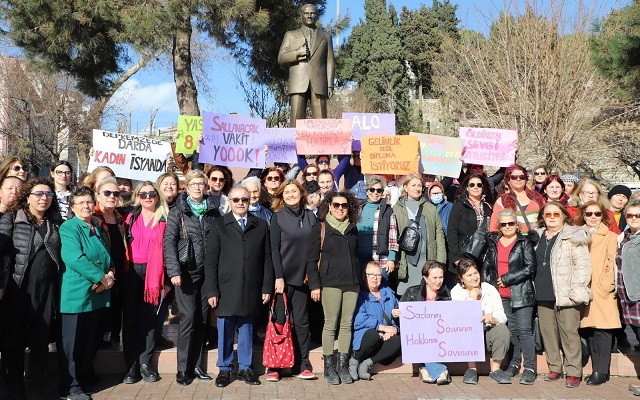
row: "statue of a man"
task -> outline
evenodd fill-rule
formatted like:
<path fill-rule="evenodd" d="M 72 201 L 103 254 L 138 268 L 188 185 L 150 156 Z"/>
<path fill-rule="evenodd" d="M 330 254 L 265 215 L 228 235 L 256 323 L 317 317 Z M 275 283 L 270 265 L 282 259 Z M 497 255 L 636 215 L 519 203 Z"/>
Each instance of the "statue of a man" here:
<path fill-rule="evenodd" d="M 306 4 L 301 7 L 302 27 L 296 30 L 286 32 L 279 51 L 278 60 L 280 64 L 289 66 L 289 88 L 288 93 L 290 97 L 291 111 L 290 127 L 295 127 L 297 119 L 304 119 L 306 115 L 307 100 L 310 104 L 313 118 L 327 118 L 327 100 L 332 97 L 335 68 L 331 35 L 316 26 L 318 16 L 316 7 L 311 4 Z"/>

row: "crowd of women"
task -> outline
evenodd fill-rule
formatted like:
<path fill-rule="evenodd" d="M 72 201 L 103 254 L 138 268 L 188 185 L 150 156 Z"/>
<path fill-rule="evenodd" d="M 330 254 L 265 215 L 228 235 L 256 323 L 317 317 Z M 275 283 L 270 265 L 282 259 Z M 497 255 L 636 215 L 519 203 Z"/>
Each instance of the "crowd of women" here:
<path fill-rule="evenodd" d="M 154 181 L 139 182 L 132 191 L 132 181 L 118 179 L 108 167 L 99 167 L 74 182 L 74 168 L 65 160 L 52 165 L 49 177 L 28 178 L 28 165 L 18 157 L 6 158 L 0 165 L 0 330 L 1 372 L 12 399 L 25 397 L 25 348 L 30 349 L 26 387 L 37 396 L 43 389 L 49 343 L 56 343 L 61 397 L 87 400 L 100 379 L 93 370 L 93 359 L 106 334 L 123 345 L 126 384 L 160 380 L 151 358 L 159 340 L 171 298 L 179 311 L 176 383 L 188 386 L 194 379 L 213 380 L 207 371 L 206 342 L 216 343 L 215 312 L 205 290 L 207 239 L 214 220 L 232 211 L 231 205 L 247 200 L 249 212 L 269 224 L 277 319 L 283 321 L 285 294 L 292 326 L 295 360 L 291 371 L 269 368 L 265 379 L 278 382 L 288 372 L 301 379 L 316 379 L 309 357 L 312 328 L 320 322 L 325 381 L 331 385 L 371 379 L 373 364 L 389 365 L 401 354 L 399 301 L 482 301 L 485 347 L 490 356 L 490 379 L 505 385 L 520 375 L 519 383 L 530 385 L 537 379 L 535 334 L 541 335 L 549 370 L 544 380 L 555 381 L 566 375 L 566 387 L 576 387 L 581 383 L 584 357 L 591 356 L 593 372 L 585 379 L 589 386 L 608 381 L 612 346 L 630 347 L 624 331 L 626 323 L 637 333 L 640 322 L 640 195 L 618 184 L 607 193 L 596 180 L 550 174 L 544 165 L 528 170 L 517 163 L 488 176 L 480 165 L 466 165 L 458 179 L 446 178 L 437 183 L 430 175 L 362 176 L 357 153 L 352 164 L 343 158 L 332 172 L 328 155 L 290 170 L 287 164 L 250 172 L 239 184 L 249 193 L 248 199 L 227 197 L 235 182 L 229 168 L 217 166 L 186 171 L 183 183 L 169 171 Z M 446 365 L 429 361 L 419 366 L 419 377 L 425 382 L 444 386 L 452 380 Z M 475 364 L 470 362 L 461 382 L 477 385 L 479 376 Z M 228 374 L 215 382 L 220 388 L 229 384 Z M 252 316 L 266 316 L 266 309 L 256 306 Z M 411 230 L 416 234 L 411 245 L 403 239 Z M 259 385 L 257 377 L 244 381 Z"/>

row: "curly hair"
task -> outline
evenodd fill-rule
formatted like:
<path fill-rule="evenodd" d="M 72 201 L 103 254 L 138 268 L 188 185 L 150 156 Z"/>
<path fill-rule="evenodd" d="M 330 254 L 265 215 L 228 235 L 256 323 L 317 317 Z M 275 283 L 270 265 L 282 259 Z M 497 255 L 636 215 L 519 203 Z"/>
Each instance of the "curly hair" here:
<path fill-rule="evenodd" d="M 549 201 L 541 208 L 537 218 L 538 222 L 538 228 L 546 228 L 546 223 L 545 225 L 544 218 L 545 210 L 547 206 L 553 205 L 559 208 L 564 218 L 564 223 L 568 225 L 574 225 L 574 219 L 572 218 L 563 204 L 557 201 Z"/>
<path fill-rule="evenodd" d="M 586 209 L 590 206 L 597 206 L 602 214 L 602 223 L 608 227 L 611 227 L 612 223 L 610 216 L 605 207 L 600 203 L 596 201 L 590 201 L 583 205 L 578 208 L 578 212 L 574 218 L 574 222 L 578 225 L 586 225 L 585 216 Z"/>
<path fill-rule="evenodd" d="M 15 215 L 20 209 L 26 214 L 28 222 L 32 224 L 37 224 L 37 218 L 32 214 L 28 203 L 28 199 L 31 194 L 34 187 L 40 185 L 46 185 L 53 194 L 51 198 L 51 203 L 47 210 L 45 211 L 44 216 L 51 221 L 58 224 L 62 223 L 62 219 L 59 208 L 58 202 L 55 196 L 55 192 L 54 187 L 50 180 L 42 178 L 34 178 L 23 184 L 19 194 L 15 201 L 10 205 L 7 212 Z"/>
<path fill-rule="evenodd" d="M 231 172 L 228 168 L 215 165 L 212 165 L 206 173 L 207 181 L 211 176 L 211 174 L 215 171 L 221 172 L 225 179 L 225 183 L 222 189 L 222 193 L 227 196 L 234 184 L 233 177 Z"/>
<path fill-rule="evenodd" d="M 272 199 L 273 200 L 271 209 L 275 212 L 282 210 L 286 204 L 283 195 L 285 190 L 287 186 L 292 185 L 296 186 L 300 192 L 301 197 L 297 206 L 302 209 L 305 209 L 307 205 L 307 192 L 303 186 L 298 181 L 294 179 L 290 179 L 283 182 L 279 187 L 274 193 Z"/>
<path fill-rule="evenodd" d="M 482 191 L 484 197 L 484 201 L 492 207 L 494 202 L 493 192 L 487 179 L 485 175 L 481 174 L 469 174 L 464 180 L 459 187 L 460 192 L 459 197 L 461 199 L 468 199 L 468 191 L 467 187 L 471 179 L 475 178 L 480 180 L 483 186 Z"/>
<path fill-rule="evenodd" d="M 319 219 L 324 220 L 329 212 L 330 206 L 334 198 L 341 197 L 346 198 L 348 203 L 349 210 L 348 211 L 348 219 L 350 223 L 356 224 L 360 219 L 360 208 L 359 203 L 357 199 L 352 193 L 343 191 L 337 192 L 332 191 L 327 194 L 318 207 L 317 215 Z"/>

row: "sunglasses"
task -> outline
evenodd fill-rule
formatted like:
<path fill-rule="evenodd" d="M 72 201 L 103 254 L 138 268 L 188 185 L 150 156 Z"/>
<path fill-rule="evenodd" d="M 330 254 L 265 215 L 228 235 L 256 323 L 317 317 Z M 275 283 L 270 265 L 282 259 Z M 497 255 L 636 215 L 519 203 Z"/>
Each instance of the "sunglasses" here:
<path fill-rule="evenodd" d="M 278 176 L 268 176 L 267 175 L 266 180 L 271 182 L 272 181 L 278 182 L 280 181 L 280 177 Z"/>
<path fill-rule="evenodd" d="M 316 172 L 309 172 L 305 173 L 305 176 L 316 176 L 319 174 Z"/>
<path fill-rule="evenodd" d="M 382 194 L 384 191 L 384 189 L 380 188 L 370 188 L 367 190 L 371 193 L 375 193 Z"/>
<path fill-rule="evenodd" d="M 332 207 L 336 209 L 340 208 L 345 209 L 345 210 L 349 208 L 349 206 L 348 202 L 346 203 L 344 203 L 332 202 Z"/>
<path fill-rule="evenodd" d="M 545 172 L 534 172 L 534 175 L 539 176 L 544 176 L 548 174 Z"/>
<path fill-rule="evenodd" d="M 329 165 L 329 161 L 327 160 L 324 160 L 316 162 L 320 165 Z"/>
<path fill-rule="evenodd" d="M 211 177 L 208 179 L 212 182 L 221 182 L 221 183 L 226 181 L 226 178 L 222 177 L 221 178 L 215 177 Z"/>
<path fill-rule="evenodd" d="M 603 213 L 599 211 L 593 212 L 589 211 L 584 213 L 586 217 L 590 217 L 594 216 L 597 217 L 601 217 Z"/>
<path fill-rule="evenodd" d="M 29 194 L 39 198 L 45 196 L 48 198 L 54 198 L 52 197 L 56 194 L 54 192 L 50 191 L 33 191 Z"/>
<path fill-rule="evenodd" d="M 69 171 L 56 170 L 54 171 L 57 176 L 71 176 L 73 172 Z"/>
<path fill-rule="evenodd" d="M 158 192 L 156 191 L 150 191 L 148 192 L 139 192 L 138 195 L 141 199 L 146 199 L 148 198 L 153 199 L 157 197 L 158 196 Z"/>
<path fill-rule="evenodd" d="M 236 204 L 240 202 L 245 203 L 249 203 L 249 198 L 244 197 L 242 198 L 233 198 L 231 199 L 234 204 Z"/>
<path fill-rule="evenodd" d="M 26 172 L 27 170 L 24 166 L 18 165 L 16 165 L 12 167 L 12 170 L 17 172 L 21 170 Z"/>
<path fill-rule="evenodd" d="M 551 218 L 551 217 L 555 218 L 559 218 L 561 217 L 561 213 L 560 212 L 556 212 L 550 213 L 552 212 L 548 212 L 544 214 L 545 219 L 546 218 Z"/>
<path fill-rule="evenodd" d="M 640 219 L 640 213 L 627 213 L 625 217 L 628 219 Z"/>
<path fill-rule="evenodd" d="M 511 174 L 510 179 L 515 181 L 516 180 L 526 180 L 526 175 L 512 175 Z"/>
<path fill-rule="evenodd" d="M 508 227 L 506 226 L 512 227 L 516 225 L 516 222 L 514 221 L 510 221 L 508 222 L 500 222 L 499 225 L 502 228 Z"/>
<path fill-rule="evenodd" d="M 483 187 L 483 183 L 469 183 L 468 186 L 469 188 L 473 188 L 478 187 L 476 188 L 481 188 Z"/>
<path fill-rule="evenodd" d="M 112 194 L 114 198 L 119 198 L 121 193 L 120 191 L 115 191 L 106 190 L 102 191 L 102 193 L 105 197 L 110 197 Z"/>

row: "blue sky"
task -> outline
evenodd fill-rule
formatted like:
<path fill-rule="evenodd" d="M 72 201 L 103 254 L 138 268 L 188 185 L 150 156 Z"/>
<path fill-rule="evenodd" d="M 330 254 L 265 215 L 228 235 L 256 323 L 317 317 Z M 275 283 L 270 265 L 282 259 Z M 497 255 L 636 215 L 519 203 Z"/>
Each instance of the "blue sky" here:
<path fill-rule="evenodd" d="M 155 127 L 166 127 L 177 121 L 178 109 L 172 72 L 166 63 L 155 63 L 130 78 L 123 88 L 117 92 L 110 104 L 113 111 L 110 118 L 103 122 L 103 129 L 116 129 L 116 118 L 128 119 L 131 113 L 132 131 L 141 131 L 149 127 L 151 110 L 158 110 L 155 121 Z M 209 91 L 200 90 L 199 102 L 201 111 L 225 113 L 237 112 L 242 115 L 249 115 L 249 109 L 245 103 L 236 76 L 244 74 L 237 63 L 222 50 L 216 50 L 206 77 L 210 87 Z M 522 4 L 523 0 L 495 0 L 491 1 L 473 0 L 451 0 L 451 3 L 458 6 L 457 16 L 461 21 L 461 28 L 471 29 L 483 32 L 487 31 L 488 24 L 506 4 L 510 7 Z M 352 26 L 356 25 L 360 19 L 364 19 L 364 0 L 340 0 L 341 15 L 349 14 Z M 603 15 L 613 8 L 619 8 L 629 4 L 633 0 L 603 0 L 598 2 L 599 8 L 595 11 L 596 15 Z M 422 4 L 431 5 L 433 0 L 392 0 L 386 2 L 394 4 L 399 13 L 403 5 L 413 10 Z M 327 0 L 325 14 L 321 20 L 326 24 L 337 17 L 337 0 Z M 578 0 L 568 0 L 569 5 L 565 11 L 568 15 L 575 11 Z M 341 42 L 348 36 L 349 28 L 341 37 Z M 542 0 L 537 3 L 547 4 L 555 0 Z M 586 1 L 583 3 L 594 3 L 594 1 Z"/>

